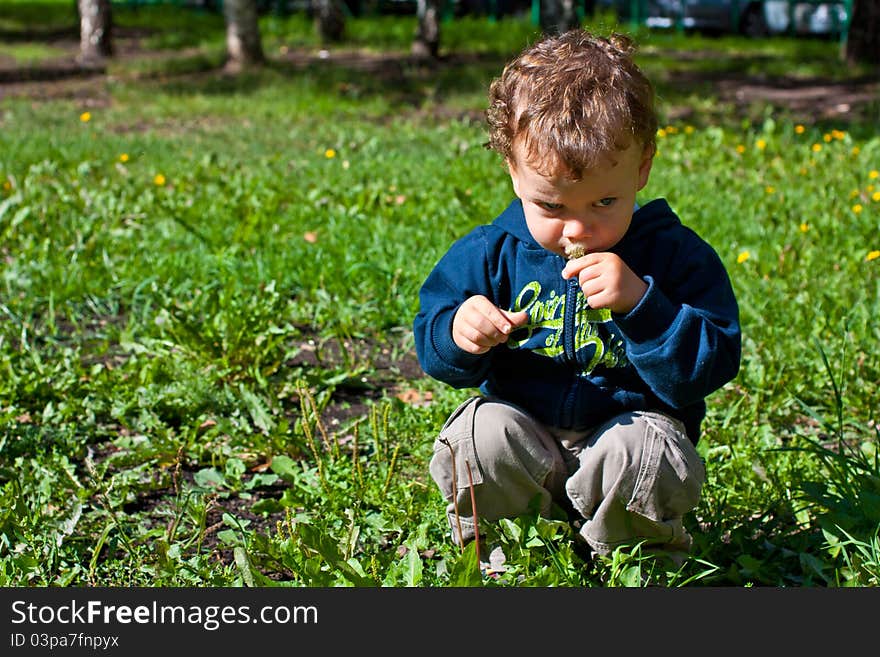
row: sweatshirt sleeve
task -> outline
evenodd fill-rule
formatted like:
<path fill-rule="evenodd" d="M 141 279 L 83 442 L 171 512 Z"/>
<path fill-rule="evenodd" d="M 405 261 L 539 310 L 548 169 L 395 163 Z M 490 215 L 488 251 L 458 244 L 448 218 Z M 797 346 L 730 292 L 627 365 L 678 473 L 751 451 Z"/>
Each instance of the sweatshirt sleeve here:
<path fill-rule="evenodd" d="M 419 309 L 413 324 L 416 353 L 422 369 L 430 376 L 457 388 L 478 387 L 485 378 L 490 362 L 489 353 L 478 355 L 469 353 L 457 346 L 452 337 L 453 318 L 459 307 L 470 296 L 481 294 L 495 301 L 494 287 L 489 272 L 486 240 L 481 229 L 478 228 L 455 243 L 436 265 L 423 284 L 419 293 Z"/>
<path fill-rule="evenodd" d="M 662 401 L 677 409 L 698 402 L 734 378 L 738 373 L 741 357 L 741 333 L 738 307 L 729 277 L 719 257 L 709 245 L 701 242 L 686 258 L 676 258 L 675 274 L 661 281 L 650 275 L 643 276 L 649 287 L 639 304 L 627 314 L 614 316 L 615 323 L 627 339 L 627 356 L 641 377 Z"/>

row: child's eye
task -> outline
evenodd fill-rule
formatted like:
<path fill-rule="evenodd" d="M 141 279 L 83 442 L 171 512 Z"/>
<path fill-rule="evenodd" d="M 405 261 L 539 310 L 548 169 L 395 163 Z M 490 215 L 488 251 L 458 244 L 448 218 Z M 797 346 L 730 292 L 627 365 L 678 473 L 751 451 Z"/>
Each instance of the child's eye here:
<path fill-rule="evenodd" d="M 597 206 L 602 207 L 609 207 L 615 203 L 616 198 L 612 197 L 607 197 L 599 200 L 596 204 Z"/>
<path fill-rule="evenodd" d="M 550 211 L 555 211 L 560 209 L 564 206 L 558 203 L 542 202 L 538 202 L 538 205 L 544 209 Z"/>

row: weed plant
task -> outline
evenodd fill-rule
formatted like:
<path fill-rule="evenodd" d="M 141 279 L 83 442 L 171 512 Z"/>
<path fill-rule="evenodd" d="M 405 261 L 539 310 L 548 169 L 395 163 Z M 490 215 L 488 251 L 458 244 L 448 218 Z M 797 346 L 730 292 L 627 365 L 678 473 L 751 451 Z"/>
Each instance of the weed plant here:
<path fill-rule="evenodd" d="M 121 25 L 156 27 L 149 47 L 166 55 L 118 60 L 98 94 L 39 100 L 13 96 L 0 101 L 0 585 L 289 586 L 873 586 L 878 583 L 880 504 L 877 451 L 880 314 L 880 141 L 867 126 L 809 124 L 768 108 L 733 119 L 731 109 L 699 105 L 688 121 L 668 119 L 658 135 L 659 155 L 642 200 L 664 195 L 687 223 L 714 245 L 731 273 L 742 311 L 744 358 L 739 378 L 712 396 L 699 449 L 709 474 L 701 504 L 686 520 L 696 542 L 690 560 L 677 565 L 636 545 L 594 561 L 579 547 L 567 522 L 530 514 L 481 527 L 481 542 L 463 550 L 449 541 L 442 500 L 426 472 L 433 439 L 446 417 L 470 391 L 454 391 L 425 377 L 414 367 L 410 329 L 420 284 L 451 241 L 498 214 L 512 194 L 498 157 L 482 148 L 484 89 L 503 61 L 535 34 L 530 23 L 463 20 L 445 24 L 444 42 L 463 58 L 434 70 L 407 64 L 392 74 L 325 63 L 295 64 L 279 53 L 318 46 L 308 23 L 298 16 L 262 18 L 270 65 L 233 80 L 215 71 L 223 25 L 211 16 L 182 14 L 172 19 L 147 7 L 117 14 Z M 785 68 L 831 66 L 835 44 L 808 44 L 817 54 L 800 58 L 794 41 L 695 40 L 647 33 L 643 39 L 666 58 L 647 65 L 662 79 L 673 72 L 676 48 L 735 48 L 741 62 L 771 55 Z M 352 20 L 353 43 L 377 53 L 407 49 L 412 23 L 400 18 Z M 481 578 L 476 565 L 500 545 L 507 559 L 495 578 Z M 693 99 L 664 86 L 664 108 Z M 197 20 L 200 30 L 173 29 Z"/>

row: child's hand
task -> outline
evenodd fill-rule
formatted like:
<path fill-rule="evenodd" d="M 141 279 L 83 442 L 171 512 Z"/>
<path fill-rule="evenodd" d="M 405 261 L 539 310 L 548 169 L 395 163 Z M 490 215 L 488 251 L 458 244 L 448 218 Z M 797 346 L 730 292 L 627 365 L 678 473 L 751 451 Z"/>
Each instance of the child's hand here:
<path fill-rule="evenodd" d="M 476 295 L 467 299 L 459 308 L 454 316 L 452 330 L 454 342 L 464 351 L 474 354 L 482 354 L 499 344 L 506 342 L 512 332 L 527 321 L 528 315 L 527 311 L 509 312 L 495 306 L 486 296 Z"/>
<path fill-rule="evenodd" d="M 595 309 L 606 308 L 618 314 L 625 314 L 631 311 L 641 300 L 648 288 L 647 283 L 636 275 L 620 257 L 613 253 L 604 252 L 600 253 L 591 253 L 568 262 L 562 271 L 562 277 L 567 280 L 577 275 L 579 284 L 590 306 Z"/>

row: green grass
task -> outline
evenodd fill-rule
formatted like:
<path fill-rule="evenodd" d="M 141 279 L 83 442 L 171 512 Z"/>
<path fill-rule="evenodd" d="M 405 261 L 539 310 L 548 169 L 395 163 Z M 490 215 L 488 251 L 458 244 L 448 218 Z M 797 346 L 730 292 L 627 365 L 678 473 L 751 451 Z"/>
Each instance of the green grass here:
<path fill-rule="evenodd" d="M 114 62 L 103 93 L 46 100 L 6 97 L 0 114 L 0 586 L 121 585 L 452 586 L 474 584 L 474 547 L 462 553 L 448 541 L 442 502 L 426 470 L 434 435 L 466 393 L 407 373 L 418 287 L 452 240 L 495 216 L 510 198 L 510 187 L 478 121 L 488 81 L 533 32 L 527 22 L 457 21 L 444 27 L 444 44 L 464 58 L 434 72 L 416 67 L 374 74 L 327 64 L 294 67 L 278 51 L 318 45 L 303 17 L 262 19 L 270 66 L 235 79 L 219 74 L 223 26 L 204 14 L 161 15 L 144 9 L 120 15 L 120 23 L 162 26 L 141 57 Z M 741 376 L 711 397 L 701 450 L 710 473 L 699 508 L 686 519 L 697 541 L 692 559 L 678 569 L 637 548 L 586 564 L 566 523 L 527 515 L 485 527 L 485 541 L 504 545 L 509 571 L 486 586 L 631 586 L 649 582 L 672 586 L 833 586 L 877 584 L 880 489 L 877 460 L 880 311 L 880 178 L 880 143 L 869 124 L 805 124 L 766 108 L 746 117 L 700 107 L 689 122 L 668 121 L 645 198 L 664 195 L 687 222 L 715 246 L 730 271 L 741 304 L 745 346 Z M 644 64 L 659 76 L 697 66 L 677 50 L 735 52 L 719 69 L 778 57 L 781 72 L 844 76 L 833 65 L 834 43 L 705 39 L 648 33 Z M 412 23 L 405 19 L 352 21 L 353 44 L 371 52 L 406 52 Z M 669 87 L 663 101 L 687 102 L 689 95 Z"/>

